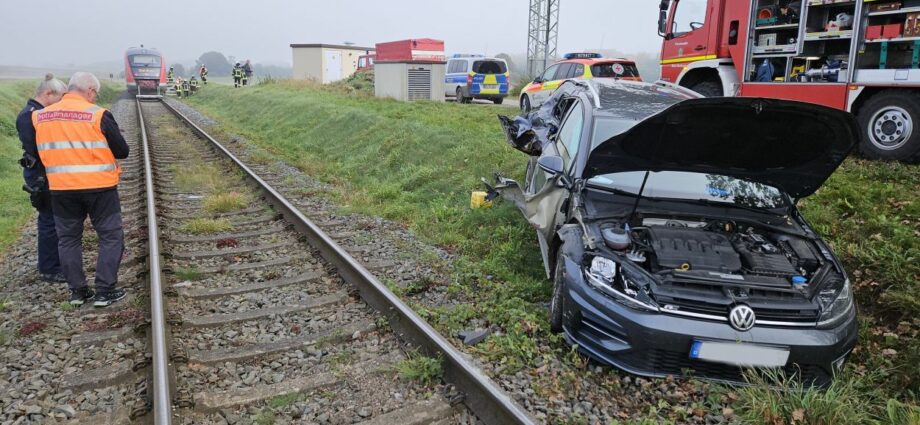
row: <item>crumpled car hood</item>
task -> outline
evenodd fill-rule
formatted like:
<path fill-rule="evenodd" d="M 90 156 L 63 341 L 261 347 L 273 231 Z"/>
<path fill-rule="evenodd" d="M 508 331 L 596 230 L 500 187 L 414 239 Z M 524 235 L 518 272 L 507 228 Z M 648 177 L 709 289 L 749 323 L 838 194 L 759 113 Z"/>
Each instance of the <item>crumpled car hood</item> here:
<path fill-rule="evenodd" d="M 582 175 L 586 179 L 603 174 L 631 171 L 683 171 L 725 175 L 778 187 L 797 199 L 813 194 L 838 167 L 857 143 L 858 126 L 852 114 L 822 106 L 792 101 L 756 98 L 719 98 L 686 99 L 640 121 L 626 130 L 597 145 L 590 154 Z"/>

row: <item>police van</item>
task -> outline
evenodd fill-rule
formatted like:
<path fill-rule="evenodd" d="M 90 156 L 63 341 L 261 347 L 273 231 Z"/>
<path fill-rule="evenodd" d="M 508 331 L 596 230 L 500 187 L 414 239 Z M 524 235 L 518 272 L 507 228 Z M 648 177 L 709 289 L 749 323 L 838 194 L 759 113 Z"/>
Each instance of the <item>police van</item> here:
<path fill-rule="evenodd" d="M 482 55 L 456 54 L 449 58 L 446 66 L 445 87 L 445 96 L 454 96 L 458 103 L 469 103 L 474 99 L 483 99 L 490 100 L 500 105 L 508 94 L 510 77 L 506 61 L 498 58 L 489 58 Z"/>

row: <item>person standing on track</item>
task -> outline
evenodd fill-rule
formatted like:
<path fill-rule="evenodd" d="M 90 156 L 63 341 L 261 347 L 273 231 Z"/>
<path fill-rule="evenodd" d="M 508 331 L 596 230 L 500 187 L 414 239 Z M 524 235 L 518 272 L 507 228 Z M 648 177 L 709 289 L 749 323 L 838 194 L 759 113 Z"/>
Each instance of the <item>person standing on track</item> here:
<path fill-rule="evenodd" d="M 24 153 L 19 163 L 23 168 L 24 185 L 23 189 L 29 193 L 32 206 L 38 211 L 37 228 L 38 248 L 38 270 L 41 280 L 50 283 L 67 283 L 61 269 L 61 265 L 58 253 L 58 240 L 51 203 L 51 197 L 44 167 L 40 161 L 35 141 L 35 132 L 31 119 L 33 111 L 40 110 L 60 101 L 67 89 L 66 85 L 51 74 L 47 74 L 35 91 L 35 97 L 29 100 L 26 106 L 19 114 L 16 121 L 16 126 Z"/>
<path fill-rule="evenodd" d="M 129 148 L 111 112 L 94 104 L 100 89 L 100 81 L 91 73 L 77 72 L 70 79 L 67 93 L 60 102 L 32 113 L 36 145 L 41 161 L 45 167 L 51 193 L 52 207 L 59 242 L 58 246 L 62 269 L 71 291 L 70 304 L 78 306 L 90 301 L 97 307 L 105 307 L 126 297 L 126 290 L 116 288 L 118 271 L 124 251 L 124 239 L 118 190 L 120 167 L 115 159 L 127 159 Z M 82 238 L 85 220 L 88 215 L 98 236 L 98 256 L 95 274 L 95 291 L 88 287 L 83 265 Z"/>
<path fill-rule="evenodd" d="M 241 67 L 239 62 L 237 62 L 234 66 L 232 72 L 233 79 L 234 81 L 234 87 L 236 88 L 240 87 L 242 78 L 243 76 L 243 71 Z"/>

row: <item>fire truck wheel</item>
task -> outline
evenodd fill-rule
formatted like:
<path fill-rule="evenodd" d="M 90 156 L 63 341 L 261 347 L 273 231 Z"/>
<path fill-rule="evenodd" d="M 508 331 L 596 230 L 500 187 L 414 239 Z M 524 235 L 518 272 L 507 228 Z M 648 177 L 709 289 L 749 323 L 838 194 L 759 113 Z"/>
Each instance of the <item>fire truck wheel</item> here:
<path fill-rule="evenodd" d="M 520 105 L 521 111 L 521 112 L 525 114 L 530 112 L 531 108 L 531 103 L 529 97 L 530 96 L 525 95 L 521 97 Z"/>
<path fill-rule="evenodd" d="M 713 80 L 704 80 L 693 85 L 687 88 L 708 97 L 719 97 L 723 96 L 723 91 L 722 87 L 721 82 Z"/>
<path fill-rule="evenodd" d="M 909 162 L 915 162 L 920 161 L 920 127 L 920 95 L 909 92 L 897 90 L 888 90 L 879 93 L 870 98 L 859 110 L 857 116 L 862 132 L 860 144 L 860 150 L 863 155 L 871 159 L 894 160 Z"/>

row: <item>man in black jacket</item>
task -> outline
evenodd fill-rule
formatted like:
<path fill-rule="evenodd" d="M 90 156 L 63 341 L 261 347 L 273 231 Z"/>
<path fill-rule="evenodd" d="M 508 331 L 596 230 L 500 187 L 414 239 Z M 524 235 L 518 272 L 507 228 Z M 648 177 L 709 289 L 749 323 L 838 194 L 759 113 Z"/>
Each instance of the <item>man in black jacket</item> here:
<path fill-rule="evenodd" d="M 49 73 L 36 89 L 34 98 L 30 99 L 24 108 L 17 117 L 16 125 L 24 153 L 20 163 L 23 168 L 23 175 L 25 182 L 23 189 L 29 193 L 32 206 L 38 211 L 37 227 L 38 233 L 38 269 L 41 280 L 51 283 L 65 283 L 66 280 L 62 273 L 58 250 L 58 239 L 55 229 L 54 217 L 52 211 L 50 193 L 44 167 L 40 161 L 35 142 L 35 135 L 31 119 L 32 112 L 60 101 L 66 90 L 66 85 Z"/>

